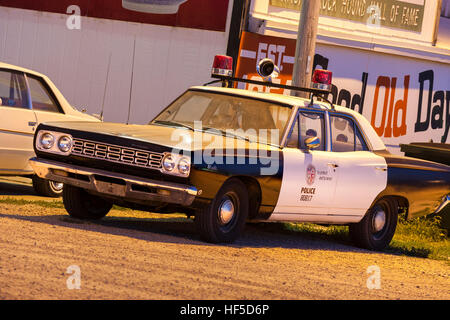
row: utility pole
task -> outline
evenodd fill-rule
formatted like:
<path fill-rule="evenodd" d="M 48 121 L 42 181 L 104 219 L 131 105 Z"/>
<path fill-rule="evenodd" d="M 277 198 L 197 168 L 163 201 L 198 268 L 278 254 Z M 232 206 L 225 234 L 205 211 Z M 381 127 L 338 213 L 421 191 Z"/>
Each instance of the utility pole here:
<path fill-rule="evenodd" d="M 321 1 L 317 0 L 303 0 L 302 3 L 297 39 L 296 48 L 295 60 L 293 74 L 292 78 L 293 86 L 306 87 L 310 87 L 315 51 L 315 47 L 318 25 L 320 6 Z M 292 95 L 305 98 L 309 98 L 309 93 L 305 92 L 292 91 Z"/>

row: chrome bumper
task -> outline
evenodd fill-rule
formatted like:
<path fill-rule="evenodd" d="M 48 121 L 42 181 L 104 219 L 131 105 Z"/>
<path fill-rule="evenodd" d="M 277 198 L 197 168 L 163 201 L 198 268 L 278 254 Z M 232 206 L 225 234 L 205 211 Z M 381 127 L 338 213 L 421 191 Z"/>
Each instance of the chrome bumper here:
<path fill-rule="evenodd" d="M 446 206 L 450 204 L 450 195 L 448 195 L 443 198 L 441 203 L 437 209 L 436 209 L 434 213 L 436 214 L 443 210 Z"/>
<path fill-rule="evenodd" d="M 71 185 L 102 194 L 117 197 L 129 201 L 135 200 L 177 204 L 185 206 L 191 205 L 195 198 L 200 193 L 195 187 L 174 183 L 158 181 L 100 170 L 67 164 L 49 160 L 45 160 L 38 158 L 33 158 L 28 161 L 37 175 L 42 178 Z"/>

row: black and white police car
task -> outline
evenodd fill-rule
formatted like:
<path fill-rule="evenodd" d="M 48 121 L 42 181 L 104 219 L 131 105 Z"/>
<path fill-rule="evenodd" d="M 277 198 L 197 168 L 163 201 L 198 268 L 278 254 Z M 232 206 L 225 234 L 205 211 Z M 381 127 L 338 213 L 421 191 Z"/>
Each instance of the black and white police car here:
<path fill-rule="evenodd" d="M 36 156 L 29 161 L 39 177 L 65 183 L 63 201 L 69 215 L 82 219 L 100 219 L 109 212 L 113 204 L 163 213 L 182 212 L 194 217 L 202 239 L 213 243 L 234 241 L 243 231 L 246 221 L 283 221 L 349 225 L 350 234 L 356 245 L 373 250 L 381 250 L 389 244 L 394 234 L 399 214 L 412 218 L 440 211 L 450 200 L 450 167 L 442 164 L 390 154 L 368 121 L 360 114 L 347 108 L 332 105 L 324 99 L 313 99 L 324 95 L 331 82 L 331 72 L 316 70 L 314 88 L 284 87 L 294 90 L 303 90 L 311 93 L 311 99 L 223 87 L 201 86 L 190 88 L 146 125 L 129 125 L 114 123 L 90 123 L 86 122 L 41 124 L 36 131 L 34 144 Z M 231 77 L 231 57 L 216 56 L 212 75 L 225 85 L 231 81 L 251 81 Z M 272 61 L 261 62 L 259 74 L 269 78 L 275 67 Z"/>

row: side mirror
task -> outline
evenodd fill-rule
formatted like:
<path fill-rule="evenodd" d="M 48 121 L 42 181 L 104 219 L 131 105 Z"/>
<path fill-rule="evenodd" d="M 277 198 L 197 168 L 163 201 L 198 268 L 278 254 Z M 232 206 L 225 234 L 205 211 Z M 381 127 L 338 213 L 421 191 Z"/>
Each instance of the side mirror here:
<path fill-rule="evenodd" d="M 312 150 L 318 148 L 320 145 L 320 139 L 317 137 L 309 137 L 304 140 L 306 146 L 308 150 Z"/>

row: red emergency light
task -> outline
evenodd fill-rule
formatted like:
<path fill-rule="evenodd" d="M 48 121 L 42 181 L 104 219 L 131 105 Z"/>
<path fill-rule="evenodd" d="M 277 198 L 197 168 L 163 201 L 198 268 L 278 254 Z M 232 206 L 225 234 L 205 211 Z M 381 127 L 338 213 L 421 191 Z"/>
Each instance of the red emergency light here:
<path fill-rule="evenodd" d="M 231 77 L 233 73 L 233 58 L 229 56 L 221 55 L 216 55 L 214 59 L 212 70 L 212 75 L 223 76 Z"/>
<path fill-rule="evenodd" d="M 329 90 L 331 89 L 332 79 L 332 72 L 328 70 L 317 69 L 316 71 L 315 69 L 312 79 L 312 85 L 311 83 L 312 88 L 324 90 Z"/>
<path fill-rule="evenodd" d="M 315 70 L 310 87 L 301 87 L 270 82 L 270 78 L 278 75 L 279 71 L 277 67 L 271 59 L 264 59 L 259 62 L 257 66 L 257 71 L 260 76 L 264 78 L 268 78 L 262 81 L 251 79 L 233 77 L 233 58 L 225 55 L 216 55 L 214 59 L 212 70 L 211 77 L 217 79 L 204 84 L 205 86 L 220 82 L 222 82 L 222 87 L 228 87 L 232 86 L 233 82 L 239 82 L 265 86 L 297 91 L 307 92 L 311 93 L 311 101 L 310 105 L 314 105 L 314 97 L 318 97 L 322 100 L 328 102 L 333 109 L 334 107 L 333 103 L 328 100 L 327 97 L 331 90 L 332 72 L 327 70 Z"/>

